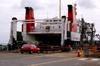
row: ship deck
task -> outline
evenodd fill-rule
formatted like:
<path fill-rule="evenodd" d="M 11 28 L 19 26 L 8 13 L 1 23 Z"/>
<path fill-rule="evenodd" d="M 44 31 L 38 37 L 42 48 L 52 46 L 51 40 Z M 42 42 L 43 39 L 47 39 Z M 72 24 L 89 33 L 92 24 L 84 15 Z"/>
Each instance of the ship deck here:
<path fill-rule="evenodd" d="M 29 32 L 26 34 L 61 34 L 61 32 Z"/>

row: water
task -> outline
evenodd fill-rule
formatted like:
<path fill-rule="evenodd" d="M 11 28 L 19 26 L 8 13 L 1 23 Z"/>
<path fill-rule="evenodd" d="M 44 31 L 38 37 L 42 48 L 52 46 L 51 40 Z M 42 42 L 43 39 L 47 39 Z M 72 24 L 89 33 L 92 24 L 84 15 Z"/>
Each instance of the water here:
<path fill-rule="evenodd" d="M 9 43 L 0 43 L 0 45 L 7 45 Z"/>

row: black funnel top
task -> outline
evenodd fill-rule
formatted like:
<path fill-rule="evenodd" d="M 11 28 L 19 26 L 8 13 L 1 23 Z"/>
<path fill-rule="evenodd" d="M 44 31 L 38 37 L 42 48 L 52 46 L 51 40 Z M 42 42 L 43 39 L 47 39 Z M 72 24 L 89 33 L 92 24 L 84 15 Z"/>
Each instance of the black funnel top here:
<path fill-rule="evenodd" d="M 73 9 L 72 5 L 68 5 L 69 13 L 73 12 L 72 11 L 72 7 Z"/>
<path fill-rule="evenodd" d="M 33 8 L 31 7 L 25 7 L 26 10 L 29 10 L 33 11 Z"/>

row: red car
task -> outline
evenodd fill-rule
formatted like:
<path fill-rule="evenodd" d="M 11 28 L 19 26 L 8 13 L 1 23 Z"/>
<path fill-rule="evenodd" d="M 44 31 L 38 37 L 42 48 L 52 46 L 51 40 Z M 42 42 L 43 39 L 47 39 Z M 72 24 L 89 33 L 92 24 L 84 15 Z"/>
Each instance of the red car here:
<path fill-rule="evenodd" d="M 37 45 L 31 44 L 25 44 L 21 47 L 20 51 L 22 55 L 24 52 L 29 52 L 29 54 L 34 53 L 32 52 L 36 52 L 40 53 L 40 49 L 35 46 Z"/>

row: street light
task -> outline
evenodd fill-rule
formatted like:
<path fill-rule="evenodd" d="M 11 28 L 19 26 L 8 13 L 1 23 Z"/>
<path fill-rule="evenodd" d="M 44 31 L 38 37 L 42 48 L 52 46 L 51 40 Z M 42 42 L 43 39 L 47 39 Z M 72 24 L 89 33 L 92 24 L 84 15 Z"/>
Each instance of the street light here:
<path fill-rule="evenodd" d="M 91 37 L 90 44 L 91 45 L 94 43 L 93 40 L 94 35 L 96 31 L 94 27 L 94 23 L 90 24 L 89 24 L 91 31 L 87 32 L 87 34 Z"/>

